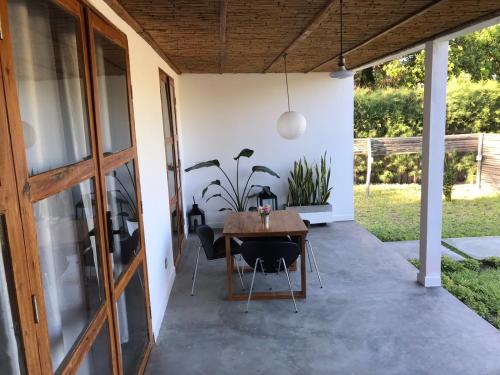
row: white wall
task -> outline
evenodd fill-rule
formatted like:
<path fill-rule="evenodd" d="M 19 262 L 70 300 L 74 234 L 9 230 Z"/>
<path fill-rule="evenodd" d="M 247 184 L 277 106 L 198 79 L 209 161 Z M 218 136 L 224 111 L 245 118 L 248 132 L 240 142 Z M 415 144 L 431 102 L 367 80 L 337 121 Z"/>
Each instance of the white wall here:
<path fill-rule="evenodd" d="M 159 67 L 176 80 L 178 76 L 140 36 L 101 0 L 90 0 L 91 4 L 101 12 L 106 18 L 127 35 L 128 39 L 136 135 L 143 206 L 143 213 L 145 240 L 147 259 L 153 330 L 157 338 L 164 315 L 175 274 L 175 270 L 173 266 L 168 193 L 162 121 L 159 75 Z M 166 257 L 168 262 L 168 268 L 164 267 Z"/>
<path fill-rule="evenodd" d="M 306 118 L 308 123 L 307 131 L 303 137 L 293 141 L 282 139 L 276 131 L 276 120 L 287 107 L 283 74 L 247 74 L 205 75 L 185 74 L 179 77 L 183 147 L 183 164 L 185 169 L 197 162 L 217 158 L 230 176 L 235 176 L 235 164 L 232 159 L 242 148 L 247 147 L 256 151 L 252 159 L 242 159 L 241 170 L 246 178 L 251 165 L 266 165 L 282 176 L 279 180 L 265 174 L 255 175 L 253 183 L 267 185 L 278 195 L 280 205 L 285 203 L 288 186 L 287 178 L 295 160 L 305 155 L 310 161 L 317 160 L 325 150 L 332 156 L 332 174 L 333 192 L 331 198 L 335 220 L 353 220 L 353 103 L 354 91 L 352 79 L 334 80 L 325 73 L 289 74 L 292 110 L 300 111 Z M 184 199 L 187 210 L 191 205 L 193 195 L 200 201 L 202 188 L 209 182 L 217 178 L 224 179 L 214 167 L 190 172 L 184 175 Z M 223 206 L 223 202 L 214 199 L 207 203 L 200 202 L 207 214 L 207 222 L 215 226 L 222 226 L 225 213 L 219 213 L 217 209 Z"/>

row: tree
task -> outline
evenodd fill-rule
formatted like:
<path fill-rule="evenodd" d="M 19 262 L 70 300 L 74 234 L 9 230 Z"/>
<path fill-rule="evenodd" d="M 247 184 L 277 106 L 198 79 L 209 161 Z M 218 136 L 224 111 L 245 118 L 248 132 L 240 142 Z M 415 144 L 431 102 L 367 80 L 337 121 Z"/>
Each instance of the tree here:
<path fill-rule="evenodd" d="M 449 60 L 449 78 L 457 77 L 464 73 L 468 74 L 474 82 L 491 79 L 496 80 L 500 78 L 500 25 L 496 25 L 471 34 L 460 37 L 450 41 Z M 424 63 L 425 59 L 425 50 L 417 52 L 375 67 L 368 68 L 356 74 L 355 83 L 357 87 L 371 88 L 372 89 L 394 87 L 403 87 L 414 88 L 423 85 L 425 73 Z"/>

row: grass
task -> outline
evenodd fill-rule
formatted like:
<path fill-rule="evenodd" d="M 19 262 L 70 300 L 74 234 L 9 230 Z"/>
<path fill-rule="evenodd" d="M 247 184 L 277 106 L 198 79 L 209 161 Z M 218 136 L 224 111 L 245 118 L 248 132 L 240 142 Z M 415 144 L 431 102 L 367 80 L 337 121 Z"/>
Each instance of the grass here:
<path fill-rule="evenodd" d="M 383 241 L 419 240 L 420 192 L 420 185 L 387 185 L 372 185 L 370 197 L 366 197 L 364 184 L 355 186 L 355 220 Z M 450 203 L 443 200 L 443 228 L 442 232 L 443 238 L 458 237 L 493 236 L 500 235 L 500 193 L 477 191 L 472 185 L 459 185 L 454 188 L 453 199 Z"/>
<path fill-rule="evenodd" d="M 500 257 L 495 257 L 488 258 L 480 262 L 471 258 L 461 262 L 455 261 L 447 257 L 442 257 L 442 284 L 447 290 L 497 328 L 500 330 Z M 416 259 L 409 260 L 414 266 L 418 267 L 420 262 Z"/>

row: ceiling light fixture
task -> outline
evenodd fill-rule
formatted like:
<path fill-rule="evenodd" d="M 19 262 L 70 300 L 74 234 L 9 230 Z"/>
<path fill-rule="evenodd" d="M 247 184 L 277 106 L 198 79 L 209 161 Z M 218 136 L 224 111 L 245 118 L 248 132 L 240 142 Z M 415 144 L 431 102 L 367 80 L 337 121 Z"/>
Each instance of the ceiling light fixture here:
<path fill-rule="evenodd" d="M 353 76 L 353 72 L 347 69 L 345 63 L 345 58 L 343 55 L 343 2 L 344 1 L 340 0 L 340 29 L 341 27 L 340 34 L 340 52 L 338 66 L 338 70 L 330 73 L 330 78 L 341 79 L 348 78 Z"/>
<path fill-rule="evenodd" d="M 285 72 L 286 88 L 288 104 L 288 111 L 283 113 L 279 118 L 277 122 L 277 128 L 278 132 L 283 138 L 288 139 L 296 139 L 302 136 L 306 129 L 306 120 L 304 116 L 300 113 L 295 111 L 290 111 L 290 102 L 288 82 L 286 60 L 287 54 L 283 54 Z"/>

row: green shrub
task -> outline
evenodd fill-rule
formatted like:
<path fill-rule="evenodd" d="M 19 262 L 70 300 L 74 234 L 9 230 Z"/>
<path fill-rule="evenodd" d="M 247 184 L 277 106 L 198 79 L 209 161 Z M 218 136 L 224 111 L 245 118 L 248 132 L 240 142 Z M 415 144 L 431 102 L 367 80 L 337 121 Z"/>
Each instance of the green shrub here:
<path fill-rule="evenodd" d="M 500 257 L 494 256 L 486 258 L 481 262 L 485 265 L 485 266 L 493 268 L 500 269 Z"/>
<path fill-rule="evenodd" d="M 447 202 L 452 202 L 452 193 L 454 185 L 456 181 L 457 176 L 456 163 L 456 152 L 452 152 L 445 155 L 444 164 L 443 187 L 443 194 Z"/>
<path fill-rule="evenodd" d="M 423 89 L 393 88 L 375 90 L 365 89 L 356 89 L 354 107 L 355 138 L 376 137 L 401 137 L 418 136 L 422 134 L 423 103 Z M 447 97 L 447 134 L 462 134 L 483 132 L 500 133 L 500 83 L 494 80 L 478 82 L 472 82 L 469 76 L 463 74 L 457 78 L 453 78 L 448 82 Z M 372 166 L 372 174 L 371 179 L 373 183 L 419 183 L 421 174 L 420 155 L 416 154 L 409 155 L 392 155 L 385 157 L 376 157 Z M 457 155 L 456 162 L 456 182 L 470 182 L 474 181 L 475 165 L 475 153 L 462 153 Z M 366 156 L 356 156 L 355 161 L 355 183 L 365 183 L 366 169 Z"/>

